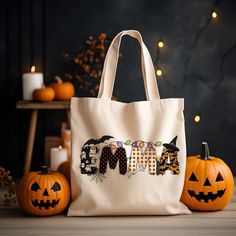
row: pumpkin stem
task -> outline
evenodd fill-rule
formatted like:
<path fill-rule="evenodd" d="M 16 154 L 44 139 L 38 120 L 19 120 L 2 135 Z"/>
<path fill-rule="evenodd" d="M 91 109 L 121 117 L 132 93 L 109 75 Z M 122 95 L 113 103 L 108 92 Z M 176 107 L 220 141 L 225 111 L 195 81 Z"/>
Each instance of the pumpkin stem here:
<path fill-rule="evenodd" d="M 48 170 L 47 166 L 42 166 L 41 169 L 41 174 L 45 175 L 48 174 Z"/>
<path fill-rule="evenodd" d="M 62 79 L 58 76 L 55 76 L 54 79 L 59 83 L 63 83 Z"/>
<path fill-rule="evenodd" d="M 207 142 L 202 142 L 202 146 L 201 157 L 202 160 L 210 160 L 209 155 L 209 148 Z"/>

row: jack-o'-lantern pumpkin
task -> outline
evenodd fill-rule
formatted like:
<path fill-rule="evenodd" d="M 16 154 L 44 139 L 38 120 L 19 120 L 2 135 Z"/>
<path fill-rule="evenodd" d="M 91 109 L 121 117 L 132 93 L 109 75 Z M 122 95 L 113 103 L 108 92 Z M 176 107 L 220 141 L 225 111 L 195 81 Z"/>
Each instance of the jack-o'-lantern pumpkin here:
<path fill-rule="evenodd" d="M 231 199 L 233 195 L 234 189 L 234 181 L 232 173 L 230 169 L 226 164 L 226 163 L 219 158 L 209 156 L 209 151 L 207 142 L 202 142 L 202 151 L 201 155 L 187 157 L 185 178 L 185 182 L 181 198 L 181 201 L 188 206 L 191 210 L 206 211 L 214 211 L 223 209 L 227 205 Z"/>
<path fill-rule="evenodd" d="M 48 172 L 47 167 L 43 166 L 41 172 L 30 172 L 23 177 L 20 182 L 17 193 L 17 199 L 19 204 L 22 209 L 28 213 L 33 215 L 44 216 L 54 215 L 60 213 L 65 210 L 70 200 L 70 189 L 69 184 L 65 177 L 61 174 L 57 172 Z"/>

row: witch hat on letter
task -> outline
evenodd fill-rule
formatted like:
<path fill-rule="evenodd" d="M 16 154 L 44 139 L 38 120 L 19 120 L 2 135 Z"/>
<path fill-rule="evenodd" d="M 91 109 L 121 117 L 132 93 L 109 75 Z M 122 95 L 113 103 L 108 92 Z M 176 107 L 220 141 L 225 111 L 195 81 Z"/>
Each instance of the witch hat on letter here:
<path fill-rule="evenodd" d="M 166 143 L 162 145 L 168 149 L 171 149 L 173 151 L 179 151 L 179 149 L 180 148 L 176 147 L 177 135 L 170 143 Z"/>

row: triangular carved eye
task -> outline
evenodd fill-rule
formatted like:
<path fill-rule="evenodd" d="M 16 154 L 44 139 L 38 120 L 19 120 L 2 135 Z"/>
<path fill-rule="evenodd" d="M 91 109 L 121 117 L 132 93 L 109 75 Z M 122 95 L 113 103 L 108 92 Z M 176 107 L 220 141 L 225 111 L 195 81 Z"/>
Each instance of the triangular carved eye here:
<path fill-rule="evenodd" d="M 31 190 L 36 192 L 40 189 L 41 189 L 37 182 L 34 182 L 31 186 Z"/>
<path fill-rule="evenodd" d="M 221 174 L 219 173 L 221 172 L 219 172 L 216 179 L 216 182 L 223 181 L 224 180 Z"/>
<path fill-rule="evenodd" d="M 61 190 L 61 188 L 58 182 L 55 182 L 51 189 L 55 192 L 56 192 L 60 190 Z"/>
<path fill-rule="evenodd" d="M 210 182 L 209 181 L 207 177 L 203 186 L 211 186 Z"/>
<path fill-rule="evenodd" d="M 189 179 L 189 181 L 193 181 L 198 182 L 198 180 L 195 175 L 196 174 L 192 173 Z"/>

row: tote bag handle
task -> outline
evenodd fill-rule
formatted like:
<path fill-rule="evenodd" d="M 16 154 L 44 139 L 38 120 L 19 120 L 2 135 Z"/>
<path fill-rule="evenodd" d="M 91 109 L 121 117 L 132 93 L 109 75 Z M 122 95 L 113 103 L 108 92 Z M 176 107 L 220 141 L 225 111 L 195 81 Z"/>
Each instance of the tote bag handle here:
<path fill-rule="evenodd" d="M 108 50 L 105 60 L 102 73 L 100 87 L 99 86 L 98 98 L 111 99 L 114 85 L 116 72 L 119 56 L 119 51 L 121 40 L 124 35 L 128 35 L 138 40 L 141 47 L 141 61 L 142 73 L 144 82 L 144 86 L 147 100 L 153 100 L 160 99 L 160 97 L 157 85 L 154 67 L 150 54 L 147 48 L 143 42 L 141 34 L 137 31 L 133 30 L 125 30 L 116 35 L 111 44 Z"/>

